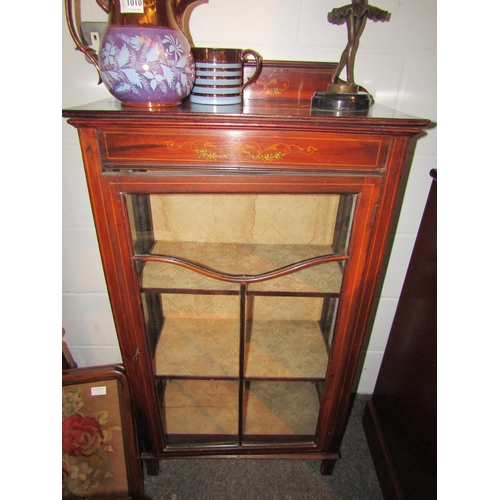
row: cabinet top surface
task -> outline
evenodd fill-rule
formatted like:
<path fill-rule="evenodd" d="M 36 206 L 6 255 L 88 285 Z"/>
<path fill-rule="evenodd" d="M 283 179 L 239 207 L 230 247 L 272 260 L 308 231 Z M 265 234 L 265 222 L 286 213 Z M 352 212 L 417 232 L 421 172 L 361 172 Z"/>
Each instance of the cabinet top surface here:
<path fill-rule="evenodd" d="M 340 116 L 310 109 L 310 100 L 260 99 L 248 99 L 240 106 L 220 106 L 216 107 L 199 105 L 195 108 L 187 98 L 180 106 L 160 108 L 136 108 L 123 106 L 119 101 L 113 98 L 103 100 L 63 110 L 63 117 L 78 121 L 91 122 L 154 122 L 159 124 L 188 123 L 208 124 L 216 123 L 229 125 L 239 123 L 261 123 L 277 121 L 283 124 L 288 123 L 301 123 L 305 125 L 320 125 L 326 128 L 351 125 L 364 126 L 392 126 L 418 128 L 425 127 L 430 120 L 416 118 L 376 103 L 371 106 L 367 114 L 360 114 L 354 113 Z"/>
<path fill-rule="evenodd" d="M 243 104 L 234 106 L 221 106 L 217 107 L 191 104 L 188 97 L 180 106 L 161 108 L 139 108 L 123 106 L 119 101 L 111 97 L 97 102 L 63 110 L 63 116 L 70 119 L 70 123 L 76 126 L 97 126 L 134 124 L 134 126 L 149 126 L 153 124 L 166 127 L 177 126 L 193 127 L 200 126 L 233 127 L 250 126 L 265 126 L 285 128 L 295 127 L 325 130 L 338 130 L 345 127 L 350 128 L 380 130 L 394 129 L 397 133 L 413 135 L 429 124 L 429 120 L 416 118 L 375 103 L 365 115 L 355 113 L 340 116 L 322 111 L 311 110 L 311 99 L 315 91 L 325 91 L 337 63 L 294 62 L 290 61 L 264 61 L 261 73 L 257 81 L 245 89 Z"/>

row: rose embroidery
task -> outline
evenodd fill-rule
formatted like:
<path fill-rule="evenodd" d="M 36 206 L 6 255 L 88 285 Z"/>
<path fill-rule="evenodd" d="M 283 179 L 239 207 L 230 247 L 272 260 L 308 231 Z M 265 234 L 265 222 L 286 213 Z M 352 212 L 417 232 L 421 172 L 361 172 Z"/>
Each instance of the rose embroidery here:
<path fill-rule="evenodd" d="M 84 417 L 80 414 L 76 414 L 63 421 L 62 430 L 63 451 L 72 456 L 80 456 L 78 455 L 90 456 L 100 448 L 104 441 L 104 436 L 99 422 L 95 419 L 91 417 Z"/>
<path fill-rule="evenodd" d="M 62 395 L 62 457 L 63 461 L 62 474 L 62 499 L 85 498 L 108 498 L 101 492 L 106 491 L 108 482 L 113 481 L 116 466 L 111 458 L 119 447 L 120 426 L 114 425 L 116 416 L 110 417 L 109 411 L 103 407 L 108 403 L 100 400 L 91 400 L 92 406 L 85 398 L 87 393 L 78 388 L 63 388 Z"/>

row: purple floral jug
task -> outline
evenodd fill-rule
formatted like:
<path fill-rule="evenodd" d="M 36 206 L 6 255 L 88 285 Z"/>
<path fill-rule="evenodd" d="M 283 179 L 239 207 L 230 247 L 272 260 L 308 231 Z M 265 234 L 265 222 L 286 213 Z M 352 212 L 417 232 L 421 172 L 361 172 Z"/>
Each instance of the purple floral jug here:
<path fill-rule="evenodd" d="M 73 17 L 73 0 L 66 0 L 66 16 L 70 33 L 78 49 L 90 59 L 98 71 L 100 80 L 114 97 L 127 106 L 156 107 L 179 105 L 190 93 L 195 77 L 194 62 L 187 36 L 188 31 L 185 16 L 187 8 L 209 0 L 107 0 L 96 0 L 98 4 L 108 15 L 108 24 L 103 37 L 98 54 L 83 42 L 75 28 Z"/>

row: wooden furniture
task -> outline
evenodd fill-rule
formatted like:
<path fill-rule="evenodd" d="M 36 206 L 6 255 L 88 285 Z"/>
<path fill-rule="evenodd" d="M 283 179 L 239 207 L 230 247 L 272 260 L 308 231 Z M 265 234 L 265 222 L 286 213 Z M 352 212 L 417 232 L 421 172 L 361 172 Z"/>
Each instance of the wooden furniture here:
<path fill-rule="evenodd" d="M 112 99 L 63 111 L 63 115 L 78 129 L 87 181 L 111 304 L 141 435 L 142 455 L 151 474 L 161 457 L 238 457 L 322 459 L 322 473 L 330 474 L 339 453 L 360 356 L 409 141 L 428 123 L 375 104 L 368 116 L 334 116 L 310 112 L 311 95 L 328 84 L 335 65 L 323 63 L 265 62 L 259 81 L 246 89 L 244 105 L 214 110 L 185 102 L 182 106 L 161 110 L 128 109 Z"/>
<path fill-rule="evenodd" d="M 78 367 L 72 356 L 70 351 L 65 341 L 63 339 L 62 344 L 62 369 L 64 370 L 73 369 Z M 64 339 L 65 332 L 64 327 L 62 330 L 63 337 Z"/>
<path fill-rule="evenodd" d="M 144 498 L 144 486 L 139 447 L 126 375 L 121 365 L 106 365 L 102 366 L 62 370 L 62 458 L 63 472 L 62 499 L 69 499 L 79 498 L 134 499 Z"/>
<path fill-rule="evenodd" d="M 437 174 L 434 169 L 430 174 L 434 178 L 415 244 L 372 399 L 368 402 L 363 420 L 366 434 L 385 499 L 412 500 L 429 500 L 437 498 L 437 185 Z"/>

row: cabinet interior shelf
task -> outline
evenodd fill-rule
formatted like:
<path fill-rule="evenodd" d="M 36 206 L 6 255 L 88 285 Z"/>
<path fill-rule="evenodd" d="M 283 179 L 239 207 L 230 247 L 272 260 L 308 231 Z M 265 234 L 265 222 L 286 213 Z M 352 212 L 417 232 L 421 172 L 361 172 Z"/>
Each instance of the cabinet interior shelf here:
<path fill-rule="evenodd" d="M 223 273 L 251 275 L 261 274 L 299 262 L 324 256 L 334 255 L 331 245 L 283 244 L 220 243 L 195 242 L 185 241 L 181 242 L 175 241 L 156 241 L 151 253 L 161 255 L 177 257 L 204 265 L 209 264 L 211 268 L 220 269 Z"/>
<path fill-rule="evenodd" d="M 273 436 L 295 436 L 306 441 L 314 440 L 320 402 L 315 382 L 292 381 L 253 381 L 246 384 L 243 401 L 243 434 L 244 440 L 261 442 Z M 217 380 L 167 380 L 163 408 L 167 424 L 167 434 L 178 439 L 183 435 L 188 440 L 194 433 L 199 440 L 205 435 L 230 438 L 238 436 L 239 381 Z"/>
<path fill-rule="evenodd" d="M 239 377 L 239 335 L 240 325 L 238 319 L 165 318 L 162 330 L 155 354 L 155 372 L 157 376 L 174 377 Z M 245 379 L 281 379 L 324 380 L 328 358 L 327 349 L 318 321 L 277 320 L 253 320 L 248 324 L 245 346 Z"/>
<path fill-rule="evenodd" d="M 330 295 L 339 293 L 342 280 L 342 267 L 340 259 L 347 257 L 334 255 L 331 247 L 326 245 L 295 245 L 213 244 L 185 242 L 171 242 L 157 241 L 151 250 L 151 254 L 181 259 L 202 267 L 207 265 L 225 275 L 230 274 L 250 277 L 272 272 L 285 267 L 312 259 L 335 258 L 336 260 L 320 263 L 280 276 L 262 281 L 253 282 L 248 285 L 248 293 L 273 293 Z M 205 276 L 199 272 L 176 264 L 155 261 L 146 262 L 142 271 L 140 285 L 142 290 L 192 290 L 197 293 L 201 291 L 210 291 L 222 293 L 239 293 L 240 287 L 239 283 Z"/>

